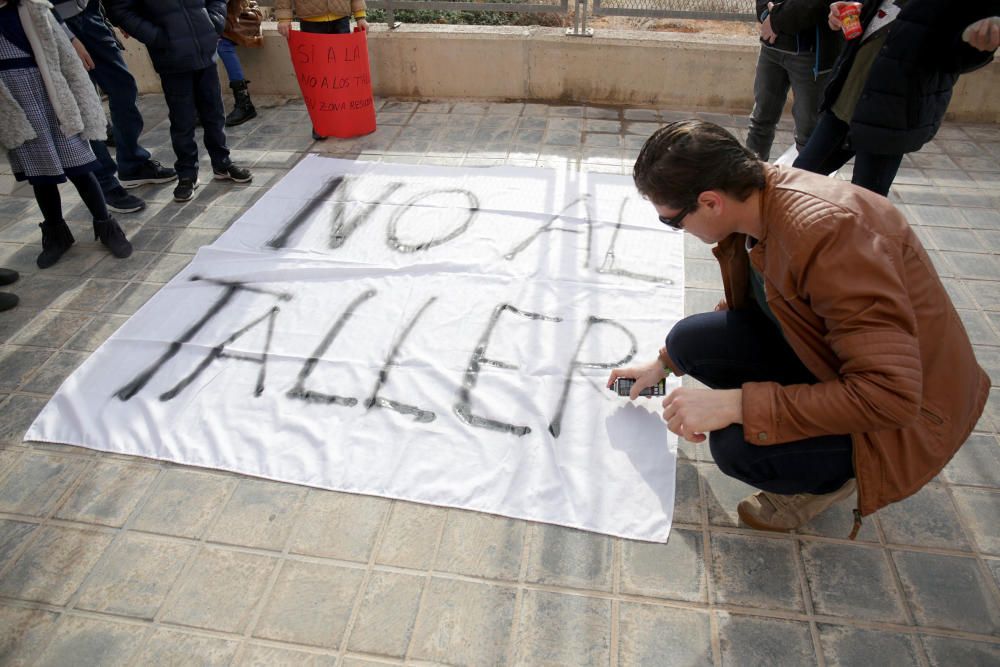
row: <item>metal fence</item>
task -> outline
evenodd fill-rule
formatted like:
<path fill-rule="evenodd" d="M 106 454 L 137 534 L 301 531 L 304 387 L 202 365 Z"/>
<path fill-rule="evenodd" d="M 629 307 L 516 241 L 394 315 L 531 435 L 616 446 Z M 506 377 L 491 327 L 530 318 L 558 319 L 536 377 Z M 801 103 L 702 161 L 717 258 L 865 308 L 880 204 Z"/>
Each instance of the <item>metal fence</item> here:
<path fill-rule="evenodd" d="M 755 0 L 572 0 L 572 13 L 569 0 L 561 0 L 557 3 L 547 0 L 510 2 L 503 0 L 470 1 L 466 0 L 368 0 L 367 8 L 384 10 L 387 23 L 391 29 L 399 26 L 394 13 L 399 10 L 456 12 L 504 12 L 530 14 L 554 14 L 571 15 L 573 26 L 566 31 L 569 36 L 589 36 L 593 34 L 587 26 L 588 15 L 599 16 L 622 16 L 656 18 L 704 19 L 746 21 L 755 19 Z M 275 0 L 259 0 L 262 6 L 273 6 Z"/>

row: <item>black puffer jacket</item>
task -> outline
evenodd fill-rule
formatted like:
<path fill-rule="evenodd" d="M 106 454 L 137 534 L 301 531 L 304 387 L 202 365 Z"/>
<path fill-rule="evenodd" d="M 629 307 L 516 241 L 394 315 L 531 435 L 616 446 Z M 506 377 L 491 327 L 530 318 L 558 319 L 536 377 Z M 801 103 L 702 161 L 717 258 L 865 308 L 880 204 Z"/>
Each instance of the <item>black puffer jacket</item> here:
<path fill-rule="evenodd" d="M 225 26 L 226 14 L 226 0 L 111 0 L 107 3 L 111 20 L 132 36 L 146 45 L 155 69 L 161 73 L 174 73 L 202 69 L 215 64 L 218 40 Z"/>
<path fill-rule="evenodd" d="M 771 0 L 755 0 L 758 19 L 761 23 L 768 14 L 771 19 L 771 27 L 777 34 L 777 38 L 773 44 L 760 40 L 764 46 L 795 54 L 815 53 L 814 75 L 830 70 L 839 55 L 843 41 L 838 33 L 829 29 L 827 19 L 830 4 L 829 0 L 785 0 L 775 3 L 772 9 L 768 11 L 767 6 Z"/>
<path fill-rule="evenodd" d="M 871 69 L 850 123 L 850 136 L 853 147 L 877 154 L 904 154 L 918 150 L 937 133 L 952 95 L 953 88 L 960 74 L 982 67 L 992 61 L 993 54 L 977 50 L 960 39 L 964 29 L 974 21 L 1000 14 L 1000 0 L 955 1 L 951 0 L 908 0 L 893 23 Z M 861 43 L 861 38 L 849 41 L 835 66 L 826 89 L 821 109 L 829 109 L 839 96 Z M 881 5 L 880 0 L 865 0 L 861 15 L 862 26 L 867 27 Z"/>

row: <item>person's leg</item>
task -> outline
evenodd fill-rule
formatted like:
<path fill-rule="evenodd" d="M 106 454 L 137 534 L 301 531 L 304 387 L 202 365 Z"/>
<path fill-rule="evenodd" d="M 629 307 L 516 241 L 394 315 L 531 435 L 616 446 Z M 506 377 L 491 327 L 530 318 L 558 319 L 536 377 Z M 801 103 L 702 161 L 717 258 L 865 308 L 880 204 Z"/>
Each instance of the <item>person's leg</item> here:
<path fill-rule="evenodd" d="M 225 116 L 217 70 L 213 66 L 192 72 L 195 105 L 203 126 L 203 141 L 211 159 L 213 170 L 217 172 L 225 170 L 231 163 L 230 152 L 227 146 L 224 128 Z"/>
<path fill-rule="evenodd" d="M 844 165 L 855 154 L 846 145 L 849 126 L 838 118 L 829 110 L 821 114 L 815 127 L 808 141 L 793 163 L 794 167 L 825 175 L 829 175 Z"/>
<path fill-rule="evenodd" d="M 104 195 L 108 208 L 117 213 L 130 213 L 142 210 L 146 205 L 142 199 L 128 193 L 115 176 L 117 168 L 104 141 L 92 140 L 90 145 L 101 166 L 94 174 Z"/>
<path fill-rule="evenodd" d="M 880 155 L 864 152 L 858 152 L 855 157 L 854 169 L 851 183 L 888 197 L 888 193 L 901 164 L 902 155 Z"/>
<path fill-rule="evenodd" d="M 236 53 L 236 46 L 234 42 L 224 37 L 219 39 L 217 48 L 217 52 L 224 65 L 230 83 L 244 80 L 244 75 L 239 58 Z"/>
<path fill-rule="evenodd" d="M 95 239 L 99 239 L 116 257 L 121 258 L 130 256 L 133 248 L 126 238 L 122 229 L 108 211 L 103 194 L 93 173 L 88 173 L 69 177 L 93 217 L 93 227 L 95 234 Z"/>
<path fill-rule="evenodd" d="M 69 177 L 87 208 L 95 221 L 105 220 L 109 218 L 110 214 L 107 208 L 103 193 L 97 180 L 93 172 Z"/>
<path fill-rule="evenodd" d="M 782 384 L 814 383 L 815 379 L 794 353 L 772 321 L 756 307 L 746 309 L 717 311 L 693 315 L 685 318 L 672 328 L 666 338 L 667 352 L 679 372 L 690 375 L 707 386 L 717 389 L 739 388 L 745 382 L 773 381 Z"/>
<path fill-rule="evenodd" d="M 178 177 L 197 182 L 198 170 L 198 151 L 195 139 L 195 119 L 196 113 L 193 72 L 182 72 L 180 73 L 162 73 L 160 77 L 168 112 L 172 146 L 176 157 L 175 166 Z"/>
<path fill-rule="evenodd" d="M 815 54 L 804 54 L 802 55 L 787 55 L 785 59 L 786 68 L 790 80 L 793 96 L 792 114 L 794 119 L 796 148 L 801 153 L 804 149 L 817 124 L 819 116 L 819 107 L 829 74 L 829 72 L 815 75 Z"/>
<path fill-rule="evenodd" d="M 43 222 L 39 225 L 42 232 L 42 251 L 36 259 L 37 266 L 42 270 L 55 264 L 72 245 L 76 241 L 62 216 L 61 200 L 58 185 L 54 183 L 32 184 L 36 201 L 43 215 Z"/>
<path fill-rule="evenodd" d="M 143 127 L 143 118 L 137 106 L 138 91 L 136 82 L 127 67 L 116 39 L 97 11 L 88 9 L 78 16 L 68 20 L 67 24 L 87 49 L 96 65 L 90 72 L 91 79 L 108 95 L 118 166 L 122 174 L 129 175 L 150 159 L 150 153 L 138 143 Z"/>
<path fill-rule="evenodd" d="M 754 106 L 750 116 L 746 146 L 766 162 L 769 158 L 777 124 L 780 119 L 790 85 L 789 76 L 781 62 L 782 53 L 761 45 L 756 69 L 754 85 Z"/>
<path fill-rule="evenodd" d="M 776 382 L 783 385 L 816 383 L 816 379 L 800 361 L 775 325 L 757 307 L 734 311 L 722 311 L 698 314 L 684 319 L 671 330 L 666 339 L 667 352 L 679 372 L 688 374 L 711 388 L 720 389 L 740 388 L 745 382 Z M 853 474 L 851 439 L 849 435 L 822 436 L 786 444 L 763 446 L 745 442 L 742 425 L 735 424 L 710 434 L 709 442 L 714 459 L 724 473 L 762 490 L 782 494 L 825 494 L 840 488 Z"/>

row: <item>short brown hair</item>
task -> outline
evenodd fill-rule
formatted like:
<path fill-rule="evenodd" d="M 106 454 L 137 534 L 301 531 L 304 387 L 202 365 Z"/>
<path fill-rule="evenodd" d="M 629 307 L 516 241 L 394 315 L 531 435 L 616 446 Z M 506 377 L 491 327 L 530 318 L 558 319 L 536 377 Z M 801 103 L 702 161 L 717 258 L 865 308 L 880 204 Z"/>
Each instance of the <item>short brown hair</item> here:
<path fill-rule="evenodd" d="M 755 190 L 762 190 L 765 185 L 764 167 L 755 154 L 744 146 L 730 133 L 718 125 L 697 119 L 691 119 L 669 123 L 656 131 L 645 143 L 634 165 L 633 178 L 638 191 L 655 204 L 681 208 L 693 205 L 700 193 L 710 190 L 720 190 L 743 201 Z"/>

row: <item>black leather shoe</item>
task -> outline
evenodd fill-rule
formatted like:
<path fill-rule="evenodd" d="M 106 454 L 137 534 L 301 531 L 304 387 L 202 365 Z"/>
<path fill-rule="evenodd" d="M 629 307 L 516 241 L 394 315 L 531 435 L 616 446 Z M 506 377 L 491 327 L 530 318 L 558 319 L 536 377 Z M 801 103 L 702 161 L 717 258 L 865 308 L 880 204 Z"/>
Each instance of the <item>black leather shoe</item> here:
<path fill-rule="evenodd" d="M 18 304 L 19 298 L 15 294 L 3 292 L 0 292 L 0 312 L 12 309 Z"/>
<path fill-rule="evenodd" d="M 13 270 L 4 268 L 0 268 L 0 285 L 8 285 L 16 282 L 19 278 L 18 272 Z"/>

